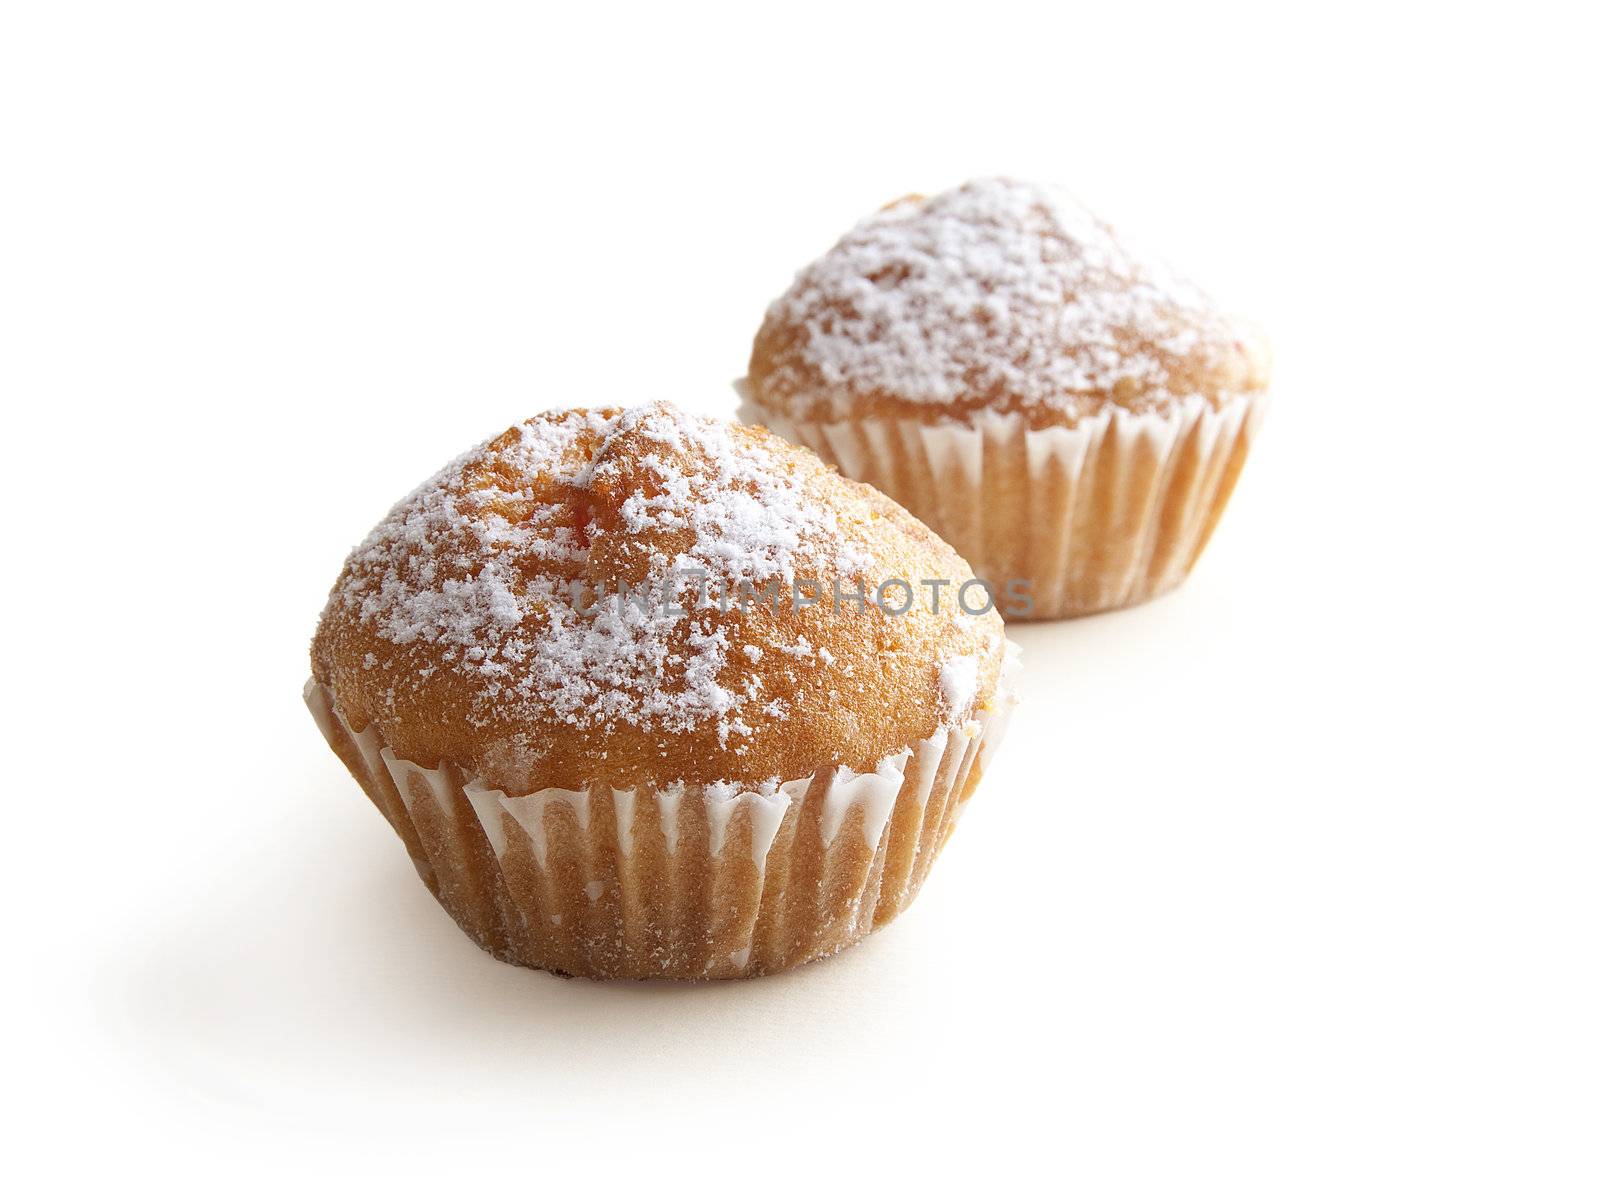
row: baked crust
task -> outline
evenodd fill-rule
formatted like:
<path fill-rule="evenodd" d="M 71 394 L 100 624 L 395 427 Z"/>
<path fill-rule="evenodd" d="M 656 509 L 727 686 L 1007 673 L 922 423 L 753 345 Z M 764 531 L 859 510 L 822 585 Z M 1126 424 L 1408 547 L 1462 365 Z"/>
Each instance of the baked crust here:
<path fill-rule="evenodd" d="M 1202 399 L 1213 408 L 1267 386 L 1270 364 L 1265 344 L 1252 328 L 1220 311 L 1205 295 L 1158 264 L 1131 251 L 1112 229 L 1056 190 L 1005 179 L 981 179 L 929 199 L 913 194 L 867 218 L 797 277 L 790 289 L 771 306 L 753 344 L 747 379 L 748 395 L 757 405 L 791 422 L 880 418 L 969 423 L 984 413 L 1019 415 L 1033 428 L 1075 425 L 1110 408 L 1167 415 L 1187 400 Z"/>
<path fill-rule="evenodd" d="M 876 490 L 842 478 L 811 455 L 762 430 L 702 420 L 660 402 L 639 409 L 551 412 L 517 425 L 460 458 L 395 507 L 348 560 L 330 595 L 311 649 L 313 675 L 355 731 L 373 725 L 399 757 L 430 768 L 447 761 L 511 795 L 547 788 L 641 788 L 726 782 L 753 789 L 836 763 L 867 770 L 948 722 L 985 706 L 995 693 L 1004 636 L 999 616 L 953 610 L 950 597 L 972 574 L 967 564 L 920 522 Z M 918 594 L 913 610 L 896 615 L 878 605 L 872 593 L 887 578 L 905 580 Z M 735 594 L 779 587 L 779 604 L 733 595 L 698 604 L 698 581 L 668 579 L 689 569 L 707 572 L 708 586 Z M 660 600 L 649 612 L 615 594 L 623 580 Z M 831 595 L 835 579 L 845 591 L 868 590 L 864 609 Z M 819 595 L 821 604 L 793 606 L 794 583 Z M 939 612 L 924 581 L 946 581 Z M 895 609 L 905 598 L 897 587 L 887 601 Z"/>

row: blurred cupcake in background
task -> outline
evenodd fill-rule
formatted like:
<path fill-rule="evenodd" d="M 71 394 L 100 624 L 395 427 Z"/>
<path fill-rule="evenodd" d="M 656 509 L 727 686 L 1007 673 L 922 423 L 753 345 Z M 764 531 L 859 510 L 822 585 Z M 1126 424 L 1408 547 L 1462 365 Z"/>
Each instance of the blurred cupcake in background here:
<path fill-rule="evenodd" d="M 811 265 L 767 311 L 742 382 L 742 416 L 807 445 L 848 476 L 880 488 L 946 539 L 996 591 L 1000 606 L 1014 620 L 1070 617 L 1137 604 L 1180 585 L 1203 550 L 1234 487 L 1261 418 L 1270 371 L 1262 340 L 1160 264 L 1131 252 L 1108 226 L 1055 189 L 1006 179 L 983 179 L 930 198 L 908 196 L 866 219 Z"/>

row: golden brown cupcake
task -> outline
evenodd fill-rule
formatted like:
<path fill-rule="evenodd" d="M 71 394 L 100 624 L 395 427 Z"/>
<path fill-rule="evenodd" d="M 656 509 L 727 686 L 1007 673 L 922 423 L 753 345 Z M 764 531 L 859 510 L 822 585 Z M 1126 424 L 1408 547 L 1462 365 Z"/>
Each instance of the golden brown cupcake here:
<path fill-rule="evenodd" d="M 949 547 L 898 505 L 763 430 L 699 419 L 660 403 L 633 410 L 562 411 L 534 417 L 464 455 L 396 506 L 346 561 L 314 638 L 307 700 L 334 749 L 404 842 L 424 881 L 459 925 L 485 949 L 508 962 L 594 977 L 726 978 L 770 973 L 844 948 L 895 916 L 913 898 L 999 737 L 1011 698 L 1002 623 L 969 588 L 966 612 L 954 600 L 972 572 Z"/>
<path fill-rule="evenodd" d="M 849 476 L 879 487 L 931 526 L 996 587 L 1002 609 L 1014 619 L 1067 617 L 1135 604 L 1181 584 L 1210 536 L 1237 478 L 1264 405 L 1268 373 L 1265 346 L 1190 285 L 1130 251 L 1108 227 L 1056 190 L 990 178 L 929 198 L 904 198 L 864 221 L 806 270 L 770 308 L 753 346 L 741 414 L 810 447 Z"/>

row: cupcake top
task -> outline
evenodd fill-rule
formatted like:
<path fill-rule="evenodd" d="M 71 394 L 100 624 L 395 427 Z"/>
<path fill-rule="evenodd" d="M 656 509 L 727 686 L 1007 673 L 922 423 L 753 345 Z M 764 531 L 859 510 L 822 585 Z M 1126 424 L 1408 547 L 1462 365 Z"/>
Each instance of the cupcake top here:
<path fill-rule="evenodd" d="M 931 198 L 906 197 L 864 220 L 796 278 L 789 290 L 771 306 L 754 343 L 746 391 L 755 404 L 789 419 L 824 420 L 880 416 L 966 421 L 979 412 L 1020 413 L 1032 426 L 1067 425 L 1112 408 L 1161 413 L 1190 398 L 1214 405 L 1265 387 L 1269 371 L 1264 347 L 1249 329 L 1221 313 L 1202 293 L 1155 261 L 1131 252 L 1110 227 L 1055 189 L 1004 179 L 981 179 Z"/>
<path fill-rule="evenodd" d="M 426 766 L 448 760 L 508 794 L 562 787 L 660 788 L 678 781 L 764 788 L 834 763 L 867 770 L 908 744 L 986 705 L 996 690 L 1004 634 L 997 613 L 966 611 L 955 598 L 971 569 L 926 527 L 881 493 L 838 476 L 809 453 L 760 430 L 692 417 L 663 402 L 635 409 L 569 410 L 535 416 L 465 454 L 400 502 L 349 557 L 327 603 L 312 646 L 313 672 L 353 729 L 372 725 L 400 756 Z M 979 611 L 985 598 L 974 589 L 966 605 Z"/>

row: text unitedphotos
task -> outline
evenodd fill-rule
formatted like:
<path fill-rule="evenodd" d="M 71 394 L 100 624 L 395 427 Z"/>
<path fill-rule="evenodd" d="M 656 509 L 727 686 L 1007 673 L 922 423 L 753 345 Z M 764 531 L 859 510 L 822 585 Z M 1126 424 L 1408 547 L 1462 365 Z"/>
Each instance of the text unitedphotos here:
<path fill-rule="evenodd" d="M 568 581 L 566 588 L 575 607 L 584 616 L 598 616 L 607 599 L 614 599 L 619 610 L 673 617 L 687 616 L 696 609 L 743 612 L 764 605 L 775 610 L 797 611 L 818 607 L 865 612 L 870 604 L 892 616 L 901 616 L 919 607 L 934 613 L 955 611 L 977 617 L 1003 607 L 1007 617 L 1026 617 L 1033 607 L 1029 580 L 1009 580 L 1001 591 L 989 580 L 974 578 L 958 584 L 950 579 L 924 578 L 914 581 L 893 576 L 871 588 L 861 579 L 850 582 L 835 578 L 827 582 L 801 577 L 785 582 L 774 579 L 758 584 L 744 579 L 731 584 L 711 581 L 705 570 L 677 568 L 660 579 L 635 582 L 620 580 L 610 587 L 603 582 Z M 686 604 L 682 594 L 694 590 L 694 604 Z"/>

